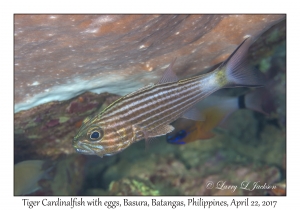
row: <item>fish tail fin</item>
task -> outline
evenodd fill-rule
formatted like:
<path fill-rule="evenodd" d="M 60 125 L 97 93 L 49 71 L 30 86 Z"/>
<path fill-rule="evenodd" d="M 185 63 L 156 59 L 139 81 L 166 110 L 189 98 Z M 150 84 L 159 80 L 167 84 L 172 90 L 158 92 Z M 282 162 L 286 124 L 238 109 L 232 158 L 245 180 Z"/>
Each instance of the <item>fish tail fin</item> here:
<path fill-rule="evenodd" d="M 244 107 L 240 107 L 243 108 L 245 108 L 262 113 L 266 115 L 268 115 L 276 111 L 276 107 L 274 97 L 272 93 L 265 88 L 260 88 L 246 94 L 246 95 L 239 97 L 244 97 Z M 242 101 L 241 103 L 238 104 L 242 104 Z"/>
<path fill-rule="evenodd" d="M 257 87 L 262 86 L 265 84 L 265 80 L 264 76 L 259 70 L 255 69 L 250 65 L 247 62 L 247 53 L 249 48 L 251 44 L 251 39 L 247 37 L 230 56 L 221 66 L 221 70 L 225 71 L 225 75 L 226 81 L 224 86 L 228 88 L 233 87 L 243 86 L 250 87 Z"/>

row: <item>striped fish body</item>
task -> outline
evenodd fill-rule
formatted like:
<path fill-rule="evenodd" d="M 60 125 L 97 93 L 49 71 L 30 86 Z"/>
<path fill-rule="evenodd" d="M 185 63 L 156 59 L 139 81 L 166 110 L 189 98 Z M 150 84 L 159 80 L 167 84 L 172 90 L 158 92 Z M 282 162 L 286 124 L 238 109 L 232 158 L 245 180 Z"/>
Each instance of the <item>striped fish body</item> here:
<path fill-rule="evenodd" d="M 258 85 L 253 73 L 249 74 L 249 72 L 241 70 L 244 51 L 247 51 L 250 43 L 245 40 L 237 49 L 234 53 L 238 56 L 231 55 L 230 59 L 213 72 L 183 80 L 178 81 L 177 76 L 173 73 L 172 68 L 174 62 L 171 64 L 158 84 L 148 86 L 127 95 L 117 100 L 101 112 L 89 118 L 85 119 L 79 131 L 74 139 L 73 144 L 77 152 L 89 155 L 97 155 L 101 157 L 104 155 L 113 155 L 125 149 L 133 143 L 143 139 L 148 140 L 154 137 L 164 135 L 175 129 L 169 124 L 182 116 L 188 118 L 197 120 L 201 120 L 201 115 L 192 109 L 195 104 L 204 98 L 221 88 L 226 87 L 246 85 Z M 248 83 L 248 75 L 250 79 Z"/>
<path fill-rule="evenodd" d="M 124 97 L 117 101 L 105 110 L 104 111 L 101 116 L 101 120 L 121 134 L 122 138 L 132 142 L 138 141 L 142 139 L 147 138 L 165 135 L 167 130 L 172 128 L 169 124 L 177 119 L 194 106 L 197 102 L 213 92 L 223 87 L 218 83 L 209 80 L 213 78 L 215 73 L 209 75 L 187 79 L 176 82 L 167 83 L 148 86 Z M 124 137 L 125 134 L 129 139 Z"/>

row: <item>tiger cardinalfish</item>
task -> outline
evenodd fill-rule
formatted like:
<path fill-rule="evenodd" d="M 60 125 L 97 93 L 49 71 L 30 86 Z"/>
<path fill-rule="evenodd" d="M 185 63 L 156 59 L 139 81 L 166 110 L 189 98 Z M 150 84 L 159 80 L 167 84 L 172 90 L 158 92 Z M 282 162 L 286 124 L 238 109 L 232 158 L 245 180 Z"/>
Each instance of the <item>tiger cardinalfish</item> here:
<path fill-rule="evenodd" d="M 170 133 L 168 133 L 166 139 L 168 143 L 175 144 L 184 144 L 196 141 L 197 140 L 202 140 L 209 139 L 215 136 L 212 130 L 216 127 L 223 124 L 230 115 L 236 111 L 240 109 L 248 109 L 259 112 L 264 114 L 268 114 L 275 109 L 271 93 L 264 88 L 259 88 L 247 94 L 236 97 L 226 97 L 222 96 L 212 95 L 206 98 L 200 102 L 196 105 L 198 109 L 205 116 L 205 121 L 196 122 L 189 120 L 182 119 L 178 119 L 173 125 L 176 129 Z"/>
<path fill-rule="evenodd" d="M 158 83 L 153 85 L 149 85 L 122 97 L 115 101 L 103 110 L 98 112 L 92 116 L 87 117 L 83 122 L 73 141 L 73 146 L 78 153 L 89 155 L 97 155 L 101 157 L 115 154 L 125 149 L 135 142 L 145 139 L 147 145 L 152 138 L 164 135 L 173 131 L 174 127 L 169 124 L 181 117 L 199 121 L 204 120 L 203 116 L 192 107 L 197 103 L 214 92 L 222 88 L 241 86 L 261 86 L 263 83 L 262 75 L 257 71 L 250 69 L 245 62 L 245 58 L 249 47 L 251 43 L 249 39 L 245 39 L 226 61 L 213 71 L 206 74 L 197 76 L 182 80 L 179 80 L 172 69 L 175 59 L 166 70 Z"/>

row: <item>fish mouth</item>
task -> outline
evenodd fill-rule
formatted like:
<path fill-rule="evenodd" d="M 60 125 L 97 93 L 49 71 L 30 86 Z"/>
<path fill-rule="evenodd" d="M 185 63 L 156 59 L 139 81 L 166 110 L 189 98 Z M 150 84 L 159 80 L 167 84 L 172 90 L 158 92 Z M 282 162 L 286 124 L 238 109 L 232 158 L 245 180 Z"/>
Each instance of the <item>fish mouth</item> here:
<path fill-rule="evenodd" d="M 97 152 L 88 146 L 84 144 L 79 142 L 79 143 L 76 144 L 78 145 L 74 145 L 75 151 L 78 153 L 86 155 L 96 155 L 102 158 L 103 156 L 103 150 L 102 146 L 101 148 L 98 148 L 100 147 L 94 148 L 98 150 Z"/>

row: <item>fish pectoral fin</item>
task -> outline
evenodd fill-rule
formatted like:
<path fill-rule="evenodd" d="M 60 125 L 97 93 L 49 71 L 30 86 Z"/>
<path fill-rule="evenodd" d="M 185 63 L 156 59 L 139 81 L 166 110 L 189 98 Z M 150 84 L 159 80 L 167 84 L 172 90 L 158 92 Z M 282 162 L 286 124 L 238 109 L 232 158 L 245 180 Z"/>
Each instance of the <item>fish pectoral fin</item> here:
<path fill-rule="evenodd" d="M 149 133 L 148 131 L 148 137 L 156 137 L 160 136 L 165 135 L 168 133 L 172 132 L 174 129 L 174 127 L 170 125 L 164 125 L 162 126 L 161 126 L 155 129 L 150 131 Z"/>
<path fill-rule="evenodd" d="M 152 130 L 149 130 L 144 127 L 143 127 L 139 125 L 133 125 L 133 128 L 135 135 L 138 135 L 138 133 L 142 133 L 145 140 L 146 145 L 146 149 L 149 148 L 150 142 L 157 138 L 158 137 L 164 135 L 173 131 L 174 129 L 174 127 L 170 125 L 164 125 Z M 136 136 L 135 138 L 134 136 L 133 141 L 135 141 Z"/>
<path fill-rule="evenodd" d="M 174 127 L 170 125 L 164 125 L 162 126 L 161 126 L 147 133 L 147 138 L 145 138 L 146 148 L 146 150 L 150 148 L 151 143 L 155 142 L 153 141 L 160 139 L 157 137 L 165 135 L 168 133 L 172 132 L 174 129 Z"/>
<path fill-rule="evenodd" d="M 176 58 L 175 58 L 166 70 L 165 70 L 163 75 L 159 81 L 158 84 L 161 84 L 173 82 L 177 82 L 179 80 L 177 76 L 172 69 L 173 66 L 176 60 Z"/>
<path fill-rule="evenodd" d="M 170 125 L 164 125 L 157 128 L 153 130 L 150 130 L 150 131 L 143 127 L 139 125 L 133 125 L 133 127 L 135 131 L 135 133 L 140 132 L 142 132 L 143 133 L 146 145 L 146 150 L 150 147 L 150 143 L 157 139 L 157 137 L 164 135 L 173 131 L 174 129 L 174 127 Z"/>
<path fill-rule="evenodd" d="M 194 108 L 190 109 L 183 114 L 182 118 L 184 118 L 196 121 L 205 121 L 205 116 L 196 109 L 197 108 Z"/>

